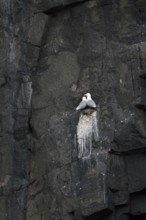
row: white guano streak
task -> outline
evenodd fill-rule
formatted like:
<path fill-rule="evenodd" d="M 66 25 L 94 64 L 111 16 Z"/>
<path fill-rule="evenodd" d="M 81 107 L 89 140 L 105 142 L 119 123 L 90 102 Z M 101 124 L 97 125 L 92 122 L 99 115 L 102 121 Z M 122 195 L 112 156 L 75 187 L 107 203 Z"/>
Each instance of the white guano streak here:
<path fill-rule="evenodd" d="M 89 115 L 83 114 L 80 115 L 79 121 L 77 127 L 77 134 L 78 152 L 78 158 L 85 159 L 90 159 L 91 154 L 92 150 L 92 141 L 98 141 L 99 137 L 98 126 L 97 116 L 97 112 L 95 110 L 93 113 Z"/>

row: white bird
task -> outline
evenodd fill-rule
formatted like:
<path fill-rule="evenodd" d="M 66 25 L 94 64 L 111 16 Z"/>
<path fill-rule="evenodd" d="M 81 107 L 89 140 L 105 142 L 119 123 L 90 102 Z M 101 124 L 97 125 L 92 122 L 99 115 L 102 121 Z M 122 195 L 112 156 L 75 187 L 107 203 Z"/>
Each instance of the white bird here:
<path fill-rule="evenodd" d="M 87 107 L 96 108 L 96 105 L 94 101 L 92 100 L 91 95 L 90 93 L 86 93 L 85 96 L 87 97 L 86 101 Z"/>
<path fill-rule="evenodd" d="M 80 110 L 86 108 L 87 104 L 87 100 L 85 96 L 84 97 L 83 95 L 82 100 L 78 106 L 77 106 L 76 110 Z"/>

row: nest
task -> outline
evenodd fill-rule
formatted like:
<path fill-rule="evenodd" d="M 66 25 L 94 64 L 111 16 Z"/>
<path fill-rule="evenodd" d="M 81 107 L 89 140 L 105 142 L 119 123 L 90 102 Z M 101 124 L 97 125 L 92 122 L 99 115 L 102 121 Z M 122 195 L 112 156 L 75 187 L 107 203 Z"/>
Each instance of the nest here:
<path fill-rule="evenodd" d="M 82 113 L 86 115 L 90 115 L 94 112 L 98 110 L 95 108 L 86 108 L 82 110 Z"/>

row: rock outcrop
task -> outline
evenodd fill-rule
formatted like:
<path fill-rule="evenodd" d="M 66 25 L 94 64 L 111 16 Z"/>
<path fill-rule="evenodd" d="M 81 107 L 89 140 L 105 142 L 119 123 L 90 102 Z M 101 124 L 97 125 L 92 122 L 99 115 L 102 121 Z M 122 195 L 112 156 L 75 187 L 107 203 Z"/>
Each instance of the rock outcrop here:
<path fill-rule="evenodd" d="M 0 174 L 0 220 L 118 220 L 142 220 L 146 218 L 146 99 L 146 0 L 63 0 L 0 0 L 0 7 L 1 14 L 0 21 L 1 30 L 0 35 L 0 95 L 1 99 L 0 112 L 0 138 L 1 142 L 0 153 Z M 74 110 L 86 92 L 91 93 L 97 104 L 97 110 L 89 112 L 78 112 Z"/>

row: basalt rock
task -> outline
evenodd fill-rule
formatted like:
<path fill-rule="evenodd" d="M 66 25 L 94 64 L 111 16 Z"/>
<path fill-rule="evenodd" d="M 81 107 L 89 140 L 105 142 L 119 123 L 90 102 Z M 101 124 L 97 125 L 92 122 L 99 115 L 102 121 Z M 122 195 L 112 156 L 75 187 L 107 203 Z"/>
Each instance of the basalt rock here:
<path fill-rule="evenodd" d="M 0 25 L 1 29 L 0 36 L 0 138 L 1 142 L 0 149 L 0 220 L 7 220 L 123 220 L 142 220 L 146 218 L 146 160 L 145 156 L 146 152 L 146 44 L 146 0 L 120 0 L 116 1 L 102 0 L 12 0 L 0 1 Z M 82 96 L 89 91 L 98 107 L 94 110 L 75 111 L 76 107 L 80 101 Z"/>

